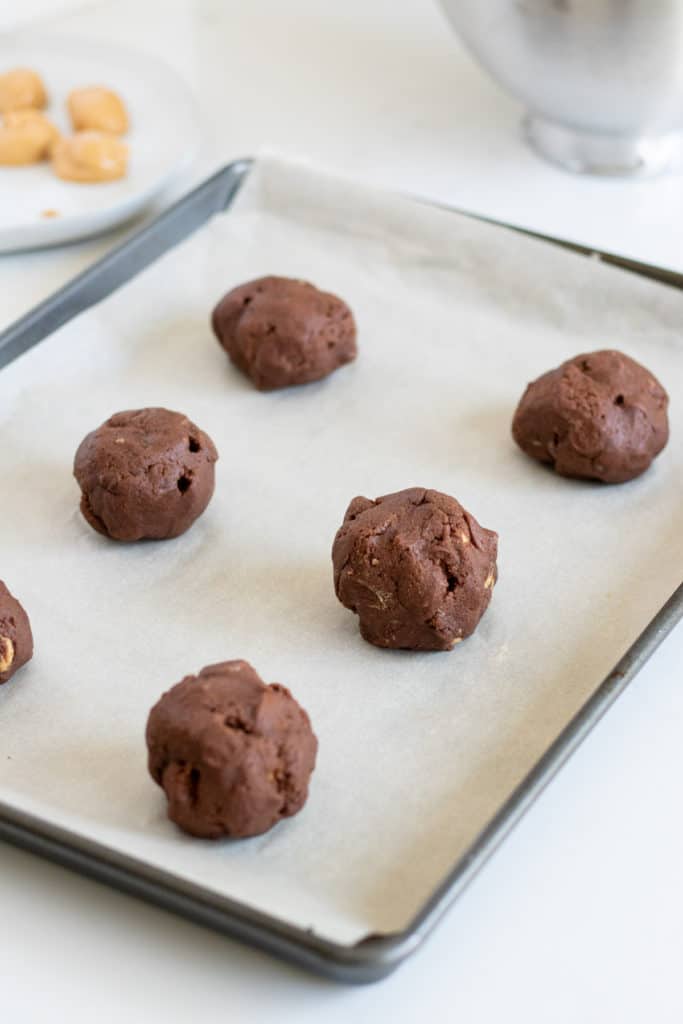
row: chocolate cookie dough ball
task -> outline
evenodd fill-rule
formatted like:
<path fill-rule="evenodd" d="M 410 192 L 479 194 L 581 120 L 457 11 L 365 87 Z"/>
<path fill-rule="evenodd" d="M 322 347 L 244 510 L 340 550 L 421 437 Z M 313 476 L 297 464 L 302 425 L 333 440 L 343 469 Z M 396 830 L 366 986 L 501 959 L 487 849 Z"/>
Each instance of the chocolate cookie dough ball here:
<path fill-rule="evenodd" d="M 116 135 L 123 134 L 128 130 L 128 118 L 125 106 L 119 95 L 113 91 L 99 86 L 74 89 L 68 96 L 67 107 L 74 131 L 98 131 Z"/>
<path fill-rule="evenodd" d="M 307 799 L 309 778 L 315 766 L 317 743 L 308 716 L 285 687 L 279 684 L 266 685 L 247 661 L 235 660 L 203 668 L 197 676 L 188 676 L 166 693 L 150 711 L 146 732 L 149 772 L 167 794 L 169 818 L 188 833 L 205 838 L 253 836 L 265 832 L 282 818 L 297 814 Z"/>
<path fill-rule="evenodd" d="M 15 68 L 0 75 L 0 113 L 28 109 L 43 109 L 47 104 L 47 95 L 45 87 L 39 74 L 31 69 Z"/>
<path fill-rule="evenodd" d="M 160 408 L 118 412 L 83 440 L 75 455 L 74 474 L 81 488 L 81 512 L 93 529 L 113 539 L 123 541 L 172 538 L 184 533 L 207 507 L 214 490 L 214 466 L 219 456 L 211 439 L 183 414 Z"/>
<path fill-rule="evenodd" d="M 4 583 L 0 580 L 0 685 L 6 683 L 16 672 L 31 659 L 33 652 L 33 639 L 29 619 L 23 607 L 11 594 Z"/>
<path fill-rule="evenodd" d="M 667 393 L 651 372 L 623 353 L 613 350 L 605 350 L 576 356 L 529 384 L 515 412 L 512 427 L 513 438 L 526 454 L 549 465 L 561 475 L 617 483 L 627 481 L 643 473 L 668 442 Z"/>
<path fill-rule="evenodd" d="M 332 552 L 335 592 L 343 605 L 358 614 L 361 636 L 379 647 L 421 650 L 448 650 L 473 632 L 489 604 L 497 576 L 497 533 L 483 528 L 454 498 L 434 490 L 412 488 L 371 500 L 358 496 L 351 501 L 335 539 Z"/>
<path fill-rule="evenodd" d="M 246 283 L 227 293 L 213 311 L 212 324 L 216 336 L 234 364 L 251 379 L 259 390 L 270 390 L 303 384 L 323 378 L 356 357 L 356 327 L 351 311 L 344 301 L 332 294 L 320 291 L 308 282 L 280 277 L 268 276 Z"/>

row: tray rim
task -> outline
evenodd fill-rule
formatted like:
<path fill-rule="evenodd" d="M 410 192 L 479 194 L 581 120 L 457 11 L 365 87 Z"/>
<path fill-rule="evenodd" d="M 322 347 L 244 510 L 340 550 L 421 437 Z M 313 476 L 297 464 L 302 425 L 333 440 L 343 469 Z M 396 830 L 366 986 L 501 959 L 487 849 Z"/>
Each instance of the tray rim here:
<path fill-rule="evenodd" d="M 683 617 L 683 586 L 682 582 L 624 655 L 553 741 L 403 929 L 393 933 L 369 935 L 351 946 L 333 942 L 234 899 L 223 896 L 31 814 L 18 810 L 0 799 L 0 839 L 264 951 L 338 981 L 363 984 L 384 978 L 420 947 L 448 909 L 672 629 Z M 254 161 L 248 157 L 229 163 L 0 333 L 0 370 L 78 314 L 93 306 L 219 213 L 228 211 Z M 593 250 L 491 220 L 506 229 L 533 236 L 683 289 L 683 275 Z"/>

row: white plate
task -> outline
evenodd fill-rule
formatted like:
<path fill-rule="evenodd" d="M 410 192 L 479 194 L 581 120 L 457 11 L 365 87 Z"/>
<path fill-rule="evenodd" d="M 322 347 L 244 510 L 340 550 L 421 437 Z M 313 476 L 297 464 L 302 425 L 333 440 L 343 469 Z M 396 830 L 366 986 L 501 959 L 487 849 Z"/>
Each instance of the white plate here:
<path fill-rule="evenodd" d="M 139 52 L 90 40 L 23 33 L 0 37 L 0 72 L 19 65 L 33 68 L 43 76 L 49 93 L 48 114 L 63 132 L 70 131 L 65 99 L 72 88 L 98 83 L 112 88 L 125 99 L 132 127 L 125 138 L 130 148 L 128 175 L 120 181 L 101 184 L 78 184 L 61 181 L 52 173 L 49 163 L 20 167 L 0 167 L 0 251 L 49 246 L 101 233 L 140 213 L 197 152 L 199 123 L 192 94 L 181 78 L 172 69 L 155 58 Z M 45 211 L 56 211 L 57 216 L 46 217 Z"/>

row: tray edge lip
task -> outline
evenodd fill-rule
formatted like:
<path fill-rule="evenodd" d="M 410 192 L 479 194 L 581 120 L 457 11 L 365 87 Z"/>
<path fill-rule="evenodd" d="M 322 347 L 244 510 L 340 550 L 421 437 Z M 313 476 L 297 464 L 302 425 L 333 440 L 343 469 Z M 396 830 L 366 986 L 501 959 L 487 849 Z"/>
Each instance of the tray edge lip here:
<path fill-rule="evenodd" d="M 0 800 L 0 839 L 90 877 L 207 926 L 234 939 L 265 950 L 293 963 L 310 968 L 337 980 L 360 983 L 378 980 L 393 971 L 421 941 L 414 929 L 408 929 L 394 933 L 362 938 L 358 942 L 347 945 L 316 935 L 313 931 L 287 922 L 238 900 L 226 897 L 150 864 L 25 811 Z"/>

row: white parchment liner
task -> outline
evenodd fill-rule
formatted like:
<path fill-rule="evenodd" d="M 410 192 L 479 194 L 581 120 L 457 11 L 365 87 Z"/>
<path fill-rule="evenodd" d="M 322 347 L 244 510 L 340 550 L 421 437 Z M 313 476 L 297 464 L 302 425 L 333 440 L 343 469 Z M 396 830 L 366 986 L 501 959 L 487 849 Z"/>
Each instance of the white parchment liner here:
<path fill-rule="evenodd" d="M 35 661 L 0 692 L 0 799 L 205 886 L 342 942 L 401 927 L 676 586 L 682 575 L 683 294 L 499 228 L 345 182 L 315 171 L 264 157 L 232 208 L 111 297 L 0 373 L 2 460 L 0 575 L 30 611 L 36 640 Z M 233 657 L 248 658 L 267 681 L 285 682 L 309 711 L 320 741 L 319 760 L 305 811 L 259 839 L 213 843 L 188 839 L 166 821 L 163 795 L 146 775 L 143 735 L 148 709 L 166 687 L 205 664 Z M 411 485 L 435 487 L 458 497 L 482 524 L 500 532 L 500 577 L 491 606 L 475 636 L 448 654 L 393 653 L 374 649 L 360 640 L 355 617 L 338 605 L 332 589 L 330 546 L 350 497 L 377 495 Z M 519 454 L 508 436 L 512 411 L 527 381 L 572 354 L 616 346 L 649 366 L 671 392 L 672 442 L 648 474 L 631 484 L 609 487 L 560 479 Z M 82 436 L 116 410 L 158 404 L 182 410 L 213 436 L 220 452 L 215 500 L 191 532 L 174 542 L 121 546 L 95 535 L 80 517 L 71 459 Z M 281 393 L 259 394 L 233 370 L 209 331 L 209 311 L 227 288 L 264 272 L 305 277 L 347 298 L 359 321 L 359 360 L 322 383 Z"/>

